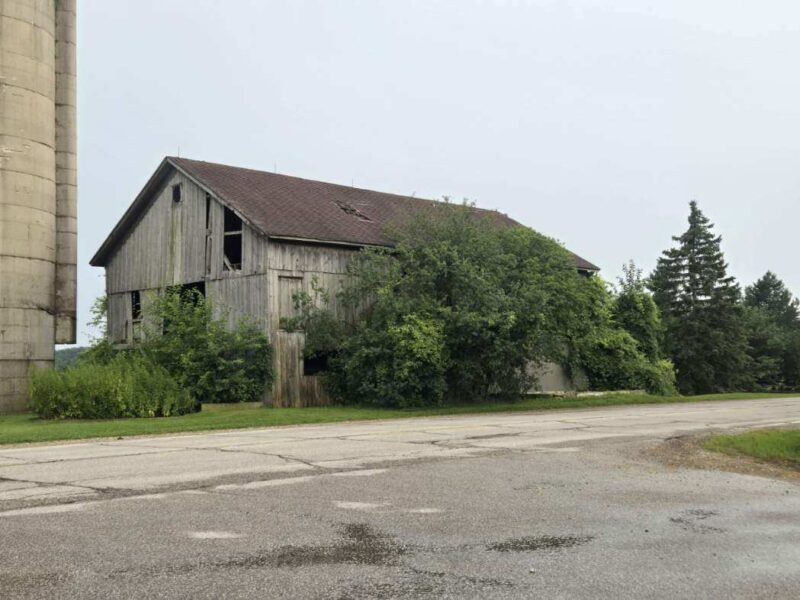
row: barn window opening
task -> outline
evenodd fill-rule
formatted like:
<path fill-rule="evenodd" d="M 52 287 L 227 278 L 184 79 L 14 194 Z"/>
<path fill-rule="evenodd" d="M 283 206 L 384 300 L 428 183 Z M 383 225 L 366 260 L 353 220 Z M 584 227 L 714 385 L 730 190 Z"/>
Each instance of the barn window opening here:
<path fill-rule="evenodd" d="M 206 205 L 205 206 L 205 223 L 206 231 L 208 232 L 210 228 L 211 206 L 211 198 L 210 194 L 206 193 L 205 198 Z"/>
<path fill-rule="evenodd" d="M 181 202 L 182 198 L 182 187 L 180 183 L 179 183 L 172 186 L 172 200 L 176 203 Z"/>
<path fill-rule="evenodd" d="M 321 355 L 316 355 L 308 357 L 304 357 L 303 364 L 303 372 L 304 376 L 313 376 L 328 369 L 328 354 L 323 354 Z"/>
<path fill-rule="evenodd" d="M 223 256 L 223 270 L 228 271 L 241 271 L 242 267 L 242 243 L 243 225 L 241 220 L 230 208 L 224 207 L 224 233 Z"/>
<path fill-rule="evenodd" d="M 131 311 L 130 332 L 129 341 L 134 342 L 141 340 L 142 314 L 141 293 L 138 289 L 130 292 Z"/>
<path fill-rule="evenodd" d="M 131 314 L 132 320 L 136 321 L 141 320 L 142 316 L 141 293 L 137 290 L 130 292 L 131 300 Z"/>

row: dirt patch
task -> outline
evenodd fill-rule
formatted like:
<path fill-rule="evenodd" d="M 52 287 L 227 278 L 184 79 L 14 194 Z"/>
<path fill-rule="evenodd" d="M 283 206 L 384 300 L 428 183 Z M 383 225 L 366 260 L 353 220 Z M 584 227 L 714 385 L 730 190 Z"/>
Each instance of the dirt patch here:
<path fill-rule="evenodd" d="M 525 552 L 554 549 L 568 548 L 584 544 L 592 540 L 594 536 L 531 536 L 527 537 L 514 538 L 494 543 L 487 545 L 487 549 L 499 552 Z"/>
<path fill-rule="evenodd" d="M 727 471 L 748 475 L 767 477 L 800 483 L 800 471 L 795 467 L 785 464 L 778 464 L 745 456 L 737 456 L 707 451 L 702 446 L 703 442 L 712 435 L 704 432 L 704 434 L 686 435 L 669 438 L 648 452 L 653 457 L 661 463 L 671 468 L 686 468 Z"/>

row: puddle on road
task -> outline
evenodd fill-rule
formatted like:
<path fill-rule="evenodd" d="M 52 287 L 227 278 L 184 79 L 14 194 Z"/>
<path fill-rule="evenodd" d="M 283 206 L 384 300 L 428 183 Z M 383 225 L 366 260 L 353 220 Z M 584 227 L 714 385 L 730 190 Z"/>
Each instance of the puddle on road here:
<path fill-rule="evenodd" d="M 499 552 L 526 552 L 542 550 L 566 548 L 572 547 L 584 544 L 594 539 L 593 536 L 531 536 L 527 537 L 513 538 L 487 545 L 487 549 Z"/>

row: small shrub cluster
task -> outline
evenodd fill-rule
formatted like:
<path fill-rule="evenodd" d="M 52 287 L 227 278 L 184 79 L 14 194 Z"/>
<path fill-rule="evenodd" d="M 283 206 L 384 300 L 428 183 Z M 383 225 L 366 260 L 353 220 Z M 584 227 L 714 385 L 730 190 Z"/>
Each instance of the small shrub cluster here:
<path fill-rule="evenodd" d="M 162 417 L 185 414 L 199 409 L 195 400 L 164 368 L 136 354 L 121 353 L 106 364 L 82 362 L 61 371 L 51 370 L 36 370 L 32 373 L 29 388 L 30 406 L 40 417 L 50 419 L 83 418 L 92 419 L 129 417 Z"/>
<path fill-rule="evenodd" d="M 29 407 L 42 418 L 83 418 L 166 417 L 200 410 L 202 402 L 237 402 L 258 400 L 272 380 L 271 347 L 267 338 L 255 322 L 244 319 L 231 331 L 223 320 L 214 318 L 212 307 L 199 292 L 170 289 L 164 295 L 149 302 L 143 319 L 147 323 L 142 340 L 132 347 L 121 350 L 103 336 L 78 356 L 73 364 L 62 370 L 33 372 L 29 388 Z"/>

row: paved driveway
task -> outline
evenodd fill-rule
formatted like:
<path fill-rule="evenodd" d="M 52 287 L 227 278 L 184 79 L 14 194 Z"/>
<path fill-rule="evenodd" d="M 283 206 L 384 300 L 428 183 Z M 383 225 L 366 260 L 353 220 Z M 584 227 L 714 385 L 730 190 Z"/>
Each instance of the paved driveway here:
<path fill-rule="evenodd" d="M 295 427 L 0 449 L 0 598 L 69 598 L 368 598 L 689 597 L 796 598 L 800 585 L 800 487 L 793 483 L 724 472 L 666 468 L 647 453 L 669 436 L 707 430 L 800 423 L 800 400 L 780 399 L 452 417 Z"/>

